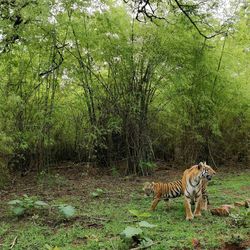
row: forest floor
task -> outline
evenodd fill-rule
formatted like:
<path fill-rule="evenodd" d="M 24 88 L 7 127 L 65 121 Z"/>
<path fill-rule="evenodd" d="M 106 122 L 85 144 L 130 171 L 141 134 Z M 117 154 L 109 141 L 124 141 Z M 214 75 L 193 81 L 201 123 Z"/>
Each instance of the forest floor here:
<path fill-rule="evenodd" d="M 78 249 L 141 249 L 139 243 L 153 250 L 180 249 L 212 249 L 229 250 L 250 249 L 249 213 L 245 207 L 237 208 L 232 211 L 231 216 L 225 217 L 213 216 L 209 211 L 203 212 L 203 216 L 190 222 L 185 220 L 182 197 L 159 203 L 155 212 L 148 212 L 152 198 L 143 196 L 142 186 L 145 181 L 170 181 L 180 179 L 182 174 L 183 170 L 178 170 L 159 168 L 149 177 L 120 177 L 117 171 L 101 172 L 97 169 L 72 164 L 68 165 L 59 165 L 49 173 L 30 173 L 24 177 L 14 177 L 11 185 L 0 191 L 0 249 L 30 250 L 57 249 L 63 250 Z M 211 182 L 208 188 L 210 203 L 209 208 L 217 207 L 223 204 L 231 204 L 250 199 L 250 169 L 240 170 L 221 168 Z M 60 204 L 67 204 L 76 207 L 76 215 L 67 220 L 50 209 L 45 210 L 31 209 L 24 215 L 20 217 L 14 217 L 7 202 L 16 199 L 22 199 L 23 195 L 27 195 L 28 199 L 41 200 L 51 205 Z M 139 221 L 146 221 L 156 227 L 140 227 L 143 232 L 141 236 L 133 237 L 129 243 L 121 238 L 120 233 L 129 226 L 139 228 Z M 132 213 L 136 213 L 138 217 L 133 217 Z"/>

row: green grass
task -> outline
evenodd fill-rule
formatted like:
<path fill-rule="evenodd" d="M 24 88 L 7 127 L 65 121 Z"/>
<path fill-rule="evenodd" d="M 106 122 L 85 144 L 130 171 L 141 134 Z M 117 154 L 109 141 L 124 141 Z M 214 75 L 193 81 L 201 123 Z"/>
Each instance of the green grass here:
<path fill-rule="evenodd" d="M 138 224 L 129 212 L 130 209 L 135 209 L 143 212 L 147 211 L 150 206 L 152 199 L 143 197 L 141 190 L 141 184 L 128 182 L 128 185 L 134 185 L 133 193 L 130 192 L 131 188 L 117 187 L 114 186 L 112 190 L 108 190 L 99 197 L 95 198 L 90 195 L 88 200 L 84 203 L 79 196 L 72 196 L 60 197 L 52 203 L 60 203 L 65 201 L 69 204 L 77 207 L 77 219 L 73 221 L 59 221 L 59 218 L 52 218 L 43 214 L 38 214 L 38 218 L 27 217 L 18 219 L 13 218 L 9 213 L 6 205 L 6 210 L 3 215 L 4 220 L 0 222 L 0 249 L 7 250 L 17 235 L 17 241 L 13 249 L 18 250 L 40 250 L 47 249 L 46 245 L 53 247 L 58 246 L 61 250 L 82 249 L 128 249 L 128 245 L 123 242 L 119 234 L 128 226 L 137 226 Z M 193 249 L 191 240 L 196 239 L 200 242 L 202 249 L 217 249 L 222 246 L 224 242 L 234 241 L 235 235 L 239 235 L 240 239 L 245 240 L 250 239 L 249 228 L 233 226 L 231 217 L 222 217 L 212 216 L 210 212 L 204 212 L 202 217 L 196 218 L 190 222 L 185 221 L 183 205 L 183 196 L 168 202 L 160 202 L 155 212 L 151 213 L 151 217 L 138 219 L 147 221 L 158 226 L 153 228 L 143 228 L 144 235 L 150 238 L 157 244 L 153 245 L 150 249 L 154 250 L 177 249 Z M 214 207 L 224 204 L 231 204 L 236 201 L 243 201 L 249 197 L 250 183 L 250 172 L 246 172 L 241 174 L 223 174 L 216 176 L 208 188 L 211 206 Z M 55 226 L 52 226 L 46 223 L 47 219 L 61 222 Z M 233 210 L 234 214 L 244 213 L 247 208 L 242 208 Z M 117 196 L 113 194 L 117 192 Z"/>

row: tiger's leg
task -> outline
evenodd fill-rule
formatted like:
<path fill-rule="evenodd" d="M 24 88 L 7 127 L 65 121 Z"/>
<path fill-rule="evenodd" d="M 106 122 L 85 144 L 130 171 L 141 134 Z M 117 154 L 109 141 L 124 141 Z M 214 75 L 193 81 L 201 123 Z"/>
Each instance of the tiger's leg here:
<path fill-rule="evenodd" d="M 159 194 L 156 194 L 152 203 L 150 210 L 153 211 L 154 211 L 157 205 L 161 199 L 161 193 L 157 193 Z"/>
<path fill-rule="evenodd" d="M 203 200 L 202 202 L 202 195 L 200 195 L 197 199 L 195 203 L 195 207 L 194 216 L 196 217 L 201 216 L 201 212 L 202 204 Z"/>
<path fill-rule="evenodd" d="M 207 210 L 207 206 L 209 203 L 208 197 L 207 186 L 208 182 L 204 180 L 202 180 L 202 210 L 208 211 Z"/>
<path fill-rule="evenodd" d="M 208 197 L 206 196 L 202 196 L 202 205 L 201 209 L 207 211 L 208 199 Z"/>
<path fill-rule="evenodd" d="M 208 194 L 206 199 L 207 201 L 207 205 L 211 205 L 210 204 L 208 196 Z"/>
<path fill-rule="evenodd" d="M 191 199 L 189 197 L 185 196 L 184 201 L 185 210 L 186 216 L 186 220 L 192 220 L 193 218 L 193 216 L 191 208 Z"/>
<path fill-rule="evenodd" d="M 154 211 L 156 207 L 160 200 L 160 196 L 156 196 L 153 201 L 150 209 L 152 211 Z"/>

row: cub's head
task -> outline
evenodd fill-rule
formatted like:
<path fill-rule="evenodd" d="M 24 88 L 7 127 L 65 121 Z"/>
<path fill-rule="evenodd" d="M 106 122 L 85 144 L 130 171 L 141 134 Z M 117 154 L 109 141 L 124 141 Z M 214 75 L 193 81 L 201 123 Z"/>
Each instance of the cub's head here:
<path fill-rule="evenodd" d="M 206 162 L 200 162 L 197 167 L 201 172 L 201 177 L 209 181 L 212 179 L 213 175 L 215 175 L 216 172 L 208 165 L 207 166 Z"/>
<path fill-rule="evenodd" d="M 143 191 L 146 196 L 150 196 L 154 191 L 153 192 L 154 182 L 145 182 L 143 186 Z"/>

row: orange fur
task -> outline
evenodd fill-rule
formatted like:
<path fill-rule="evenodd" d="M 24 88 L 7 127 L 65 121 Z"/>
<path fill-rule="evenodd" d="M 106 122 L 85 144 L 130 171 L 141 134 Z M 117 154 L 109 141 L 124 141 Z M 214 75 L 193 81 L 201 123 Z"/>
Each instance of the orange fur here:
<path fill-rule="evenodd" d="M 184 171 L 184 172 L 182 180 L 182 186 L 184 193 L 184 204 L 186 216 L 187 221 L 188 220 L 192 220 L 194 216 L 200 216 L 201 216 L 201 211 L 202 209 L 206 210 L 207 208 L 207 196 L 206 191 L 207 183 L 212 177 L 215 173 L 215 171 L 209 166 L 202 162 L 197 165 L 193 166 L 190 168 Z M 193 214 L 191 209 L 191 205 L 192 201 L 195 205 L 195 208 L 194 215 Z"/>
<path fill-rule="evenodd" d="M 157 183 L 153 182 L 151 183 L 148 182 L 144 184 L 143 190 L 145 193 L 145 194 L 149 195 L 152 193 L 154 194 L 154 198 L 152 203 L 151 206 L 150 210 L 154 211 L 156 207 L 159 202 L 162 198 L 166 200 L 170 199 L 168 198 L 173 198 L 181 196 L 183 194 L 182 189 L 182 185 L 181 180 L 177 180 L 179 181 L 175 181 L 167 183 L 163 183 L 161 182 Z"/>

